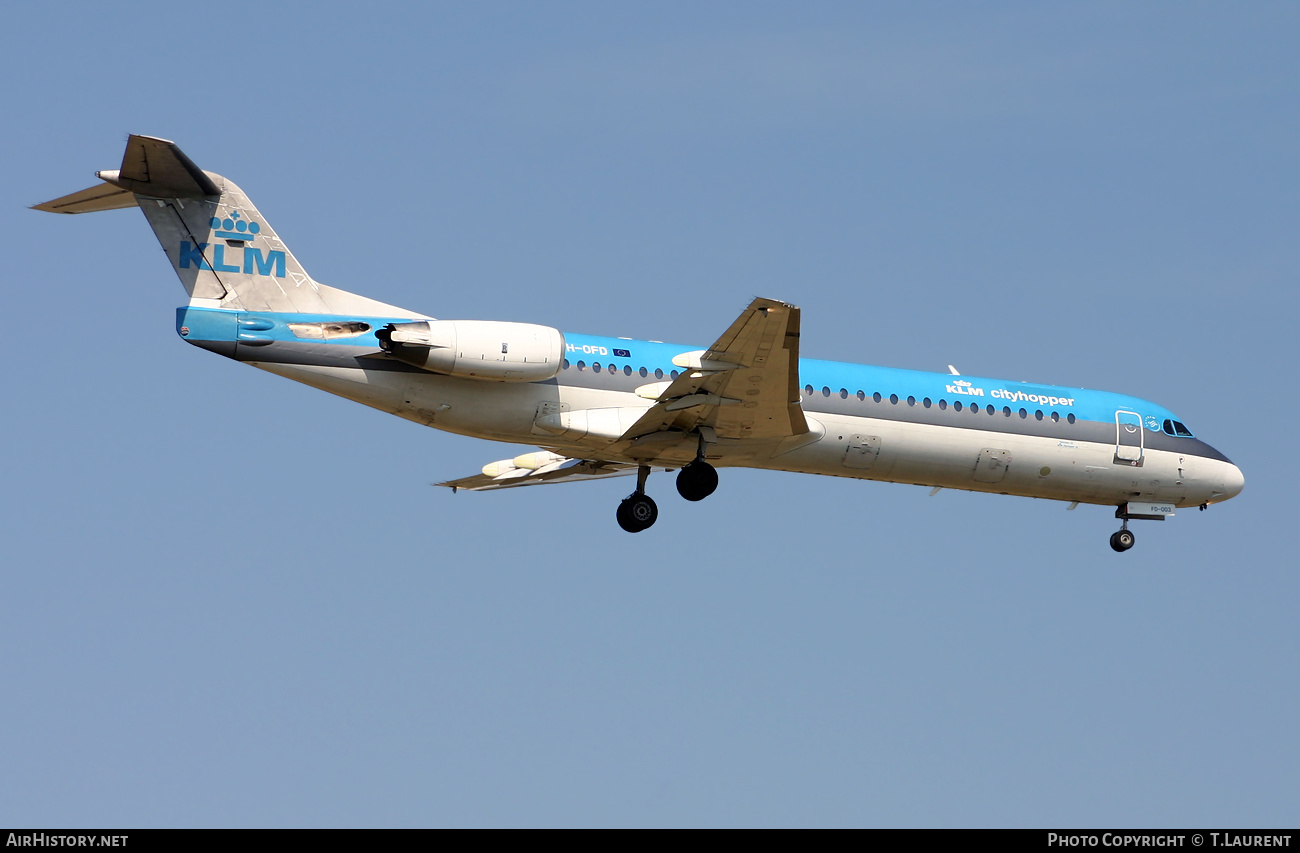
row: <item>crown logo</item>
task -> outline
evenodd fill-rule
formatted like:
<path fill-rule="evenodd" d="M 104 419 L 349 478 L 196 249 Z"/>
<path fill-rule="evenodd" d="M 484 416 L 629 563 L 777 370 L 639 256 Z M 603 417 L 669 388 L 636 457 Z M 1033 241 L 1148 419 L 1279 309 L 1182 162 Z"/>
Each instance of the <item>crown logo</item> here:
<path fill-rule="evenodd" d="M 251 240 L 260 232 L 261 228 L 259 222 L 243 219 L 239 211 L 234 209 L 225 219 L 216 217 L 211 218 L 210 223 L 217 237 L 226 239 L 243 240 Z"/>
<path fill-rule="evenodd" d="M 969 387 L 973 384 L 971 382 L 959 379 L 954 382 L 954 384 L 960 386 Z"/>

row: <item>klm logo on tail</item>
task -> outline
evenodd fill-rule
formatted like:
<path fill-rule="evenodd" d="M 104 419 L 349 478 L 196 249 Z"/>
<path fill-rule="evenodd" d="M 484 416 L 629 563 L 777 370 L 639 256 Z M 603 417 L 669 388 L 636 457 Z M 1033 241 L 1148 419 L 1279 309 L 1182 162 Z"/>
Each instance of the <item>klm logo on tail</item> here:
<path fill-rule="evenodd" d="M 241 240 L 251 240 L 261 231 L 261 225 L 255 221 L 244 221 L 237 209 L 224 219 L 213 217 L 209 222 L 216 236 L 221 238 Z"/>
<path fill-rule="evenodd" d="M 264 255 L 260 248 L 249 246 L 243 247 L 242 266 L 238 263 L 232 264 L 226 262 L 225 253 L 227 246 L 219 244 L 212 247 L 212 263 L 208 262 L 204 255 L 210 244 L 205 242 L 193 245 L 188 241 L 181 240 L 179 246 L 179 265 L 180 269 L 196 268 L 220 272 L 253 274 L 286 278 L 286 256 L 283 250 L 270 250 Z"/>
<path fill-rule="evenodd" d="M 188 240 L 181 240 L 179 246 L 179 269 L 197 268 L 219 272 L 253 274 L 286 278 L 286 256 L 284 250 L 269 250 L 265 253 L 258 247 L 247 245 L 240 247 L 228 246 L 242 251 L 242 263 L 228 263 L 224 253 L 228 245 L 218 244 L 211 246 L 211 263 L 204 254 L 211 244 L 204 242 L 193 245 Z M 258 222 L 244 219 L 238 211 L 232 211 L 226 218 L 212 217 L 210 224 L 216 237 L 228 240 L 252 242 L 261 231 L 261 226 Z"/>

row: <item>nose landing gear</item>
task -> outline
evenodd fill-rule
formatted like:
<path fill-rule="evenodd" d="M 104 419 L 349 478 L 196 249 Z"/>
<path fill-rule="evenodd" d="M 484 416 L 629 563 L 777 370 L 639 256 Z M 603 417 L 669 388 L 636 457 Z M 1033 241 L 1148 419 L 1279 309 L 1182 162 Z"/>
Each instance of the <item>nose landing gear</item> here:
<path fill-rule="evenodd" d="M 1128 522 L 1132 519 L 1155 520 L 1161 521 L 1175 514 L 1175 506 L 1169 502 L 1127 502 L 1118 506 L 1114 517 L 1122 520 L 1122 528 L 1110 537 L 1110 546 L 1117 552 L 1124 552 L 1133 547 L 1135 540 L 1134 534 L 1128 530 Z"/>
<path fill-rule="evenodd" d="M 1133 533 L 1127 529 L 1127 521 L 1125 521 L 1125 527 L 1111 535 L 1110 540 L 1110 546 L 1117 552 L 1124 552 L 1131 548 L 1135 543 L 1135 537 Z"/>

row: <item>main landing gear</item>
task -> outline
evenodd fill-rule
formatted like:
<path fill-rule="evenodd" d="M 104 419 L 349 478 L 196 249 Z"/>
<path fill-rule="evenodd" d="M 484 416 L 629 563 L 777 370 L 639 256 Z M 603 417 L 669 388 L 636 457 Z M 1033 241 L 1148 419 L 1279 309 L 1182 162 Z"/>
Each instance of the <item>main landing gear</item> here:
<path fill-rule="evenodd" d="M 638 468 L 636 490 L 619 504 L 616 514 L 616 519 L 623 530 L 632 533 L 641 532 L 654 524 L 658 516 L 657 504 L 645 492 L 645 487 L 651 467 L 643 465 Z"/>
<path fill-rule="evenodd" d="M 633 533 L 640 532 L 652 526 L 657 519 L 658 513 L 657 505 L 649 496 L 642 493 L 636 492 L 624 499 L 620 504 L 616 512 L 617 521 L 624 531 Z"/>
<path fill-rule="evenodd" d="M 649 466 L 643 465 L 638 468 L 636 490 L 621 502 L 616 513 L 617 521 L 624 531 L 634 533 L 641 532 L 654 524 L 658 516 L 657 504 L 644 492 L 650 470 Z M 716 469 L 704 459 L 704 441 L 701 437 L 700 450 L 695 460 L 681 469 L 676 479 L 677 490 L 682 497 L 689 501 L 701 501 L 716 491 L 719 479 Z"/>
<path fill-rule="evenodd" d="M 680 470 L 676 479 L 676 486 L 679 493 L 684 499 L 694 502 L 702 500 L 715 492 L 719 482 L 718 473 L 713 466 L 702 460 L 697 460 L 687 465 Z"/>

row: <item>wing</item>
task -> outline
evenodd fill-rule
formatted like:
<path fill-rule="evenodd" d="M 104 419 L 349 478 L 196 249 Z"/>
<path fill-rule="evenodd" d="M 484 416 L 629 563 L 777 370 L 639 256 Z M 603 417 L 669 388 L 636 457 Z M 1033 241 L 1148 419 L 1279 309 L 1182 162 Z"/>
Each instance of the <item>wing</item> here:
<path fill-rule="evenodd" d="M 507 460 L 498 461 L 484 466 L 482 474 L 434 484 L 458 490 L 483 491 L 532 485 L 593 480 L 636 474 L 638 466 L 633 464 L 574 459 L 545 451 L 539 451 Z M 663 468 L 652 468 L 653 472 L 667 470 Z"/>
<path fill-rule="evenodd" d="M 719 438 L 742 439 L 779 439 L 808 433 L 808 426 L 801 407 L 798 374 L 800 310 L 794 305 L 757 297 L 710 349 L 678 355 L 673 362 L 685 370 L 658 393 L 655 404 L 624 434 L 620 443 L 628 443 L 655 433 L 675 430 L 689 433 L 702 427 L 711 428 Z"/>

